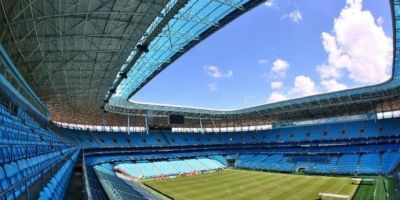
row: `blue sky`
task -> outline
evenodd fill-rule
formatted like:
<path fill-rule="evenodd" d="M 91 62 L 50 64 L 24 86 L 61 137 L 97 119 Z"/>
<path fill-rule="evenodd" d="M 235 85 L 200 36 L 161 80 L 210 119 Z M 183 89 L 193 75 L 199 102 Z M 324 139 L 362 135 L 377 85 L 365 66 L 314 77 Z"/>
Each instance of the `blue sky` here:
<path fill-rule="evenodd" d="M 133 97 L 134 101 L 190 106 L 220 109 L 235 109 L 321 93 L 374 84 L 385 81 L 391 76 L 392 39 L 391 15 L 388 1 L 366 0 L 275 0 L 264 4 L 248 12 L 202 42 L 173 63 L 152 80 Z"/>

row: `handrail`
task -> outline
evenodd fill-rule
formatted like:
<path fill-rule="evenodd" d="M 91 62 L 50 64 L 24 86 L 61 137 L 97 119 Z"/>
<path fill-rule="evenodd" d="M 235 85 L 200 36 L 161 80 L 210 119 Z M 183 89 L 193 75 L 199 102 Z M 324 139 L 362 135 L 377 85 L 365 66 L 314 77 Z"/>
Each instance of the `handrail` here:
<path fill-rule="evenodd" d="M 36 154 L 35 152 L 34 157 L 43 155 L 51 153 L 58 152 L 64 150 L 61 148 L 59 148 L 48 150 L 41 152 L 35 147 L 37 147 L 37 145 L 33 146 L 37 149 L 35 149 Z M 0 144 L 0 148 L 2 146 L 27 146 L 30 144 L 24 144 L 16 145 L 18 144 L 10 145 L 4 145 Z M 29 159 L 28 154 L 29 153 L 24 152 L 24 156 L 23 156 L 19 159 Z M 10 152 L 11 158 L 15 158 L 14 153 L 13 151 Z M 15 162 L 15 160 L 11 160 L 11 161 L 3 163 L 1 164 L 8 164 L 14 162 Z M 63 146 L 67 148 L 70 147 L 70 148 L 74 146 Z M 47 146 L 52 146 L 50 145 L 49 145 Z"/>
<path fill-rule="evenodd" d="M 306 152 L 297 152 L 299 151 L 293 152 L 262 152 L 256 149 L 252 151 L 246 151 L 245 153 L 251 154 L 276 155 L 274 154 L 285 155 L 333 155 L 337 156 L 339 155 L 346 154 L 346 153 L 341 151 L 321 152 L 316 152 L 311 154 Z M 111 159 L 107 159 L 99 161 L 96 162 L 92 164 L 94 166 L 100 164 L 106 163 L 110 163 L 126 161 L 130 161 L 141 160 L 140 158 L 135 158 L 131 156 L 132 157 L 118 157 Z M 200 156 L 210 155 L 210 153 L 208 152 L 203 152 L 203 154 L 190 155 L 180 154 L 182 155 L 177 155 L 177 157 L 182 158 L 192 158 Z M 380 152 L 373 151 L 370 151 L 366 152 L 347 152 L 348 155 L 349 154 L 370 153 L 382 153 Z M 171 158 L 173 158 L 169 156 L 165 156 L 165 157 L 154 158 L 150 159 L 145 159 L 148 160 L 163 160 Z M 225 151 L 227 152 L 223 153 L 216 151 L 213 155 L 220 154 L 231 154 L 231 152 Z M 244 148 L 247 149 L 249 148 Z"/>
<path fill-rule="evenodd" d="M 92 200 L 93 199 L 91 191 L 89 188 L 90 188 L 90 184 L 88 180 L 88 177 L 86 169 L 85 154 L 84 149 L 82 149 L 82 167 L 84 183 L 84 188 L 86 189 L 84 189 L 87 196 L 86 196 L 88 200 Z"/>
<path fill-rule="evenodd" d="M 84 148 L 90 152 L 84 155 L 92 155 L 91 150 L 97 150 L 93 153 L 95 156 L 98 150 L 118 150 L 120 153 L 120 149 L 134 149 L 139 151 L 142 150 L 146 150 L 146 152 L 158 151 L 162 150 L 181 149 L 183 148 L 191 150 L 196 150 L 213 147 L 216 148 L 225 148 L 226 146 L 233 147 L 251 146 L 274 147 L 300 147 L 303 145 L 310 145 L 310 147 L 319 146 L 322 144 L 335 144 L 336 146 L 343 145 L 341 146 L 349 145 L 366 144 L 365 142 L 367 139 L 368 144 L 391 143 L 398 143 L 400 136 L 392 135 L 394 136 L 384 136 L 369 138 L 358 138 L 350 139 L 346 138 L 334 140 L 314 140 L 299 142 L 266 142 L 240 143 L 228 144 L 230 143 L 217 144 L 195 145 L 185 145 L 163 146 L 120 146 L 98 147 L 86 147 Z"/>
<path fill-rule="evenodd" d="M 33 173 L 32 173 L 26 177 L 19 180 L 14 184 L 6 189 L 0 193 L 0 197 L 5 195 L 16 187 L 23 183 L 24 183 L 28 182 L 30 178 L 37 175 L 42 174 L 43 177 L 43 170 L 44 170 L 49 167 L 51 169 L 57 165 L 61 162 L 66 160 L 70 158 L 67 158 L 67 156 L 69 156 L 73 155 L 74 149 L 70 149 L 72 150 L 64 155 L 63 155 L 62 159 L 60 159 L 54 163 L 53 163 L 48 166 L 44 166 L 39 169 Z M 28 191 L 28 186 L 27 189 Z"/>
<path fill-rule="evenodd" d="M 47 119 L 49 116 L 49 111 L 46 106 L 42 101 L 36 94 L 25 80 L 16 67 L 10 58 L 1 44 L 0 45 L 0 72 L 1 78 L 0 82 L 7 81 L 13 88 L 13 89 L 17 90 L 15 95 L 17 95 L 22 101 L 26 101 L 27 104 L 31 106 L 33 110 L 37 111 L 40 115 Z"/>

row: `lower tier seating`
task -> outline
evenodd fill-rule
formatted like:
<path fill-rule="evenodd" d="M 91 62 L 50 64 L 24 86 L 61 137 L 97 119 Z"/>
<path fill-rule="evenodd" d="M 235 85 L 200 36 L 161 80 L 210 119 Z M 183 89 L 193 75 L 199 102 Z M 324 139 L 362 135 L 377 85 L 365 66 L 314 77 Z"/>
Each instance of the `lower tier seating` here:
<path fill-rule="evenodd" d="M 385 152 L 381 153 L 366 153 L 362 154 L 356 153 L 339 154 L 313 155 L 300 155 L 290 154 L 286 155 L 282 154 L 241 154 L 236 161 L 235 166 L 239 168 L 245 168 L 267 170 L 289 172 L 293 172 L 301 170 L 311 173 L 332 174 L 362 174 L 366 175 L 371 174 L 388 174 L 392 172 L 400 162 L 400 152 Z"/>
<path fill-rule="evenodd" d="M 113 170 L 113 165 L 105 163 L 107 164 L 103 164 L 95 166 L 94 169 L 106 193 L 110 199 L 130 199 L 141 200 L 152 199 L 156 200 L 160 198 L 153 195 L 149 192 L 141 189 L 139 185 L 133 185 L 134 183 L 129 184 L 122 179 L 117 176 Z"/>
<path fill-rule="evenodd" d="M 209 171 L 221 169 L 225 168 L 225 165 L 218 161 L 213 159 L 207 158 L 195 158 L 193 159 L 176 160 L 162 161 L 149 162 L 127 163 L 119 164 L 115 166 L 115 169 L 120 172 L 124 173 L 136 178 L 149 178 L 165 176 L 171 176 L 175 175 L 191 173 Z"/>

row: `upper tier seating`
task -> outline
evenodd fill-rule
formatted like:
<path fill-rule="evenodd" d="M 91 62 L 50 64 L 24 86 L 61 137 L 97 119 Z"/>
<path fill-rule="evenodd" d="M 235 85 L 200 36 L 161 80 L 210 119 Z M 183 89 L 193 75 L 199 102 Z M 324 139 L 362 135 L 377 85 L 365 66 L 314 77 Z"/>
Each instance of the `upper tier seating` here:
<path fill-rule="evenodd" d="M 0 105 L 0 178 L 1 182 L 0 193 L 0 199 L 16 199 L 26 192 L 28 188 L 46 173 L 58 164 L 74 150 L 73 145 L 64 142 L 62 138 L 51 131 L 45 129 L 41 126 L 32 118 L 24 112 L 18 109 L 17 113 L 12 114 L 4 106 Z"/>
<path fill-rule="evenodd" d="M 129 134 L 118 132 L 108 132 L 86 131 L 63 129 L 59 129 L 67 138 L 71 138 L 77 144 L 86 147 L 120 147 L 133 146 L 137 147 L 154 146 L 176 146 L 199 145 L 232 144 L 239 144 L 296 142 L 329 141 L 345 141 L 351 139 L 358 139 L 385 138 L 395 136 L 399 136 L 400 126 L 398 126 L 398 118 L 391 119 L 356 121 L 345 122 L 325 124 L 308 125 L 302 126 L 281 128 L 277 128 L 269 130 L 227 133 L 206 133 L 202 134 L 198 133 L 178 133 L 166 131 L 152 131 L 147 134 L 142 132 L 138 133 L 133 132 Z"/>
<path fill-rule="evenodd" d="M 27 188 L 41 177 L 58 163 L 66 156 L 67 156 L 71 153 L 73 149 L 70 149 L 65 151 L 59 152 L 55 152 L 42 155 L 30 158 L 27 160 L 24 159 L 19 161 L 6 164 L 2 168 L 0 165 L 0 176 L 1 184 L 0 193 L 0 197 L 7 197 L 7 199 L 15 199 L 19 197 Z"/>
<path fill-rule="evenodd" d="M 64 199 L 64 195 L 69 182 L 69 180 L 72 174 L 74 165 L 75 165 L 77 158 L 79 154 L 79 151 L 76 151 L 66 162 L 58 171 L 54 176 L 44 188 L 40 194 L 39 200 L 60 200 Z"/>
<path fill-rule="evenodd" d="M 36 122 L 25 113 L 21 111 L 19 111 L 18 115 L 14 115 L 7 111 L 7 109 L 0 105 L 0 164 L 4 164 L 14 162 L 21 159 L 26 159 L 33 156 L 50 152 L 63 149 L 72 146 L 65 143 L 62 138 L 49 131 L 45 130 Z"/>

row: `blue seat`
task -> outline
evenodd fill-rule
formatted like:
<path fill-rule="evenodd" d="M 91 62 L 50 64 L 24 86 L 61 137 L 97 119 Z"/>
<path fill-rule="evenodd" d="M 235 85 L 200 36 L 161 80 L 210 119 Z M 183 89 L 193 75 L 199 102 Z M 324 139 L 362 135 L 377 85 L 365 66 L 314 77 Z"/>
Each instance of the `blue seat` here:
<path fill-rule="evenodd" d="M 6 177 L 3 167 L 0 166 L 0 191 L 1 193 L 7 189 L 8 187 L 9 189 L 9 181 Z M 4 196 L 0 196 L 0 200 L 6 199 L 6 197 Z M 12 190 L 9 195 L 11 196 L 13 195 Z M 8 194 L 7 195 L 8 197 Z"/>
<path fill-rule="evenodd" d="M 1 150 L 3 157 L 3 163 L 7 163 L 11 161 L 11 147 L 5 146 L 4 145 L 1 149 Z"/>
<path fill-rule="evenodd" d="M 28 177 L 32 172 L 32 170 L 30 170 L 29 166 L 26 160 L 24 159 L 17 161 L 18 167 L 19 165 L 20 172 L 24 178 Z M 27 183 L 29 185 L 33 183 L 33 178 L 30 178 Z"/>
<path fill-rule="evenodd" d="M 10 163 L 12 164 L 6 164 L 4 167 L 6 176 L 10 183 L 10 186 L 12 186 L 16 184 L 22 177 L 19 173 L 19 169 L 17 164 L 14 162 Z M 18 184 L 17 186 L 15 186 L 13 190 L 14 194 L 15 195 L 11 195 L 10 193 L 7 193 L 7 199 L 11 199 L 18 198 L 21 193 L 21 188 Z"/>
<path fill-rule="evenodd" d="M 4 143 L 4 144 L 8 143 L 7 135 L 6 131 L 3 130 L 3 127 L 1 127 L 0 130 L 0 143 Z"/>

